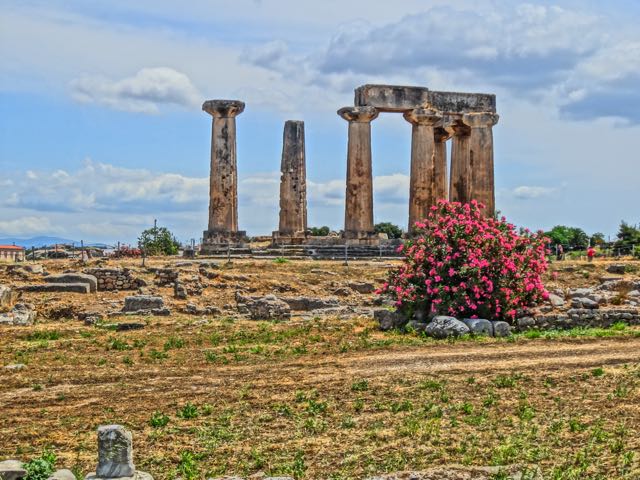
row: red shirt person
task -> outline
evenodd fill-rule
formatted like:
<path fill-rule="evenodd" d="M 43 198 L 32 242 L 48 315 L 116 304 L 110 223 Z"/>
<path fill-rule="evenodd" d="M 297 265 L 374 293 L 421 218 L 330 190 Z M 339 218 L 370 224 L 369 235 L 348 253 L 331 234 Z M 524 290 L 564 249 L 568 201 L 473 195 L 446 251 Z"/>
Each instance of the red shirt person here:
<path fill-rule="evenodd" d="M 587 251 L 588 262 L 589 261 L 591 262 L 596 253 L 595 249 L 593 247 L 589 247 Z"/>

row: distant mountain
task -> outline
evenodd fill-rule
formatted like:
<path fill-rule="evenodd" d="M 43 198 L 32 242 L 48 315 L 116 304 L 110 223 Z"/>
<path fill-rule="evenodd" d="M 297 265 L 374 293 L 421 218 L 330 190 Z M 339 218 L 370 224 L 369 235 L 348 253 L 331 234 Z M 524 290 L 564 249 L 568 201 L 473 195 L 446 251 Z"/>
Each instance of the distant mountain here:
<path fill-rule="evenodd" d="M 70 244 L 74 243 L 79 245 L 80 242 L 68 239 L 58 237 L 46 236 L 36 236 L 38 237 L 26 238 L 0 238 L 0 244 L 5 245 L 13 245 L 13 244 L 27 248 L 35 247 L 39 247 L 57 244 Z"/>

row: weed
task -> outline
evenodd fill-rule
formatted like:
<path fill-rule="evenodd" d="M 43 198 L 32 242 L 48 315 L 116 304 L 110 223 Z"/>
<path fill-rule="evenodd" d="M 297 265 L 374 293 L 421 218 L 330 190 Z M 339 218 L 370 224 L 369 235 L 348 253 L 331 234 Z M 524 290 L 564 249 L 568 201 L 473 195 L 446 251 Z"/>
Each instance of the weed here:
<path fill-rule="evenodd" d="M 129 350 L 133 348 L 127 343 L 127 342 L 114 337 L 110 337 L 108 341 L 107 349 L 121 351 Z"/>
<path fill-rule="evenodd" d="M 24 478 L 27 480 L 47 480 L 54 471 L 56 456 L 51 450 L 45 449 L 38 458 L 35 458 L 25 464 L 23 468 L 26 470 L 27 474 Z"/>
<path fill-rule="evenodd" d="M 29 341 L 54 340 L 58 340 L 61 336 L 60 332 L 56 330 L 46 330 L 42 331 L 35 331 L 29 334 L 26 338 Z"/>
<path fill-rule="evenodd" d="M 171 336 L 165 343 L 164 346 L 164 351 L 168 351 L 172 349 L 183 348 L 185 344 L 184 340 L 180 338 Z"/>
<path fill-rule="evenodd" d="M 157 428 L 166 426 L 169 422 L 169 417 L 165 414 L 159 411 L 155 411 L 152 415 L 149 421 L 150 426 Z"/>
<path fill-rule="evenodd" d="M 513 374 L 511 375 L 499 375 L 495 378 L 494 383 L 497 388 L 513 388 L 521 377 L 521 375 L 517 374 Z"/>
<path fill-rule="evenodd" d="M 165 352 L 159 351 L 155 349 L 151 349 L 149 353 L 149 355 L 152 359 L 157 360 L 162 360 L 168 358 L 168 354 Z"/>
<path fill-rule="evenodd" d="M 357 392 L 367 391 L 369 389 L 369 385 L 367 380 L 363 379 L 359 380 L 352 383 L 351 388 L 352 391 Z"/>
<path fill-rule="evenodd" d="M 601 367 L 597 367 L 599 368 L 596 368 L 591 371 L 591 375 L 594 377 L 599 377 L 604 375 L 604 369 Z"/>
<path fill-rule="evenodd" d="M 177 469 L 179 473 L 186 480 L 194 480 L 200 478 L 199 468 L 198 467 L 196 458 L 192 452 L 188 451 L 182 451 L 180 454 L 180 460 Z"/>
<path fill-rule="evenodd" d="M 187 402 L 182 408 L 177 411 L 177 416 L 183 419 L 192 419 L 198 417 L 199 415 L 198 407 L 194 405 L 189 402 Z"/>
<path fill-rule="evenodd" d="M 281 257 L 276 257 L 273 262 L 277 264 L 284 264 L 289 263 L 289 260 L 287 258 Z"/>

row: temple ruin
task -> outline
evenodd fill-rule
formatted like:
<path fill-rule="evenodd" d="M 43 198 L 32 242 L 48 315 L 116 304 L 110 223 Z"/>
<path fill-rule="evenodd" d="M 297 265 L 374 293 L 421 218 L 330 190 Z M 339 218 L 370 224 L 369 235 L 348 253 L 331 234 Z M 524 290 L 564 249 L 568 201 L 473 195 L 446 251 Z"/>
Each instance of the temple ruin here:
<path fill-rule="evenodd" d="M 465 203 L 476 200 L 486 206 L 485 215 L 495 215 L 494 161 L 492 128 L 498 121 L 495 95 L 433 91 L 423 87 L 379 85 L 364 85 L 355 89 L 354 105 L 341 108 L 336 113 L 348 122 L 348 137 L 344 229 L 340 242 L 344 244 L 366 246 L 379 245 L 382 239 L 374 232 L 371 124 L 381 113 L 400 113 L 411 126 L 410 184 L 408 214 L 408 236 L 416 222 L 426 217 L 430 209 L 440 198 Z M 213 116 L 212 126 L 209 223 L 203 239 L 203 253 L 212 252 L 224 245 L 242 246 L 246 241 L 246 233 L 238 229 L 236 135 L 235 117 L 244 110 L 244 103 L 237 100 L 208 100 L 201 109 Z M 304 122 L 289 120 L 284 125 L 280 188 L 280 210 L 278 230 L 273 232 L 273 243 L 281 245 L 318 244 L 318 239 L 309 237 L 307 229 L 306 171 Z M 451 140 L 451 159 L 449 163 L 446 143 Z"/>

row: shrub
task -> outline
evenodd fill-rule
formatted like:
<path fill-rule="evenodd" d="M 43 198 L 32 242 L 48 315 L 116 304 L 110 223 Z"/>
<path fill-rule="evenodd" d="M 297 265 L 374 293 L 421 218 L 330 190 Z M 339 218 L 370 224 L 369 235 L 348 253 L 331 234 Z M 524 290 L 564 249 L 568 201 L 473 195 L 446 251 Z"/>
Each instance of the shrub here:
<path fill-rule="evenodd" d="M 389 239 L 396 239 L 401 238 L 403 233 L 400 227 L 389 222 L 382 222 L 374 225 L 374 231 L 377 233 L 386 233 Z"/>
<path fill-rule="evenodd" d="M 532 305 L 549 296 L 542 283 L 541 276 L 547 269 L 547 238 L 540 232 L 534 234 L 525 229 L 517 233 L 514 226 L 504 219 L 485 218 L 482 212 L 483 206 L 474 201 L 470 204 L 440 201 L 431 210 L 426 220 L 417 222 L 414 239 L 407 241 L 399 249 L 405 256 L 401 266 L 389 273 L 388 280 L 377 292 L 391 295 L 395 300 L 396 305 L 406 316 L 412 316 L 415 312 L 434 313 L 466 318 L 486 318 L 513 321 L 518 310 Z"/>
<path fill-rule="evenodd" d="M 45 480 L 49 478 L 54 471 L 56 456 L 51 450 L 44 450 L 40 457 L 33 459 L 24 465 L 24 467 L 27 473 L 25 480 Z"/>

